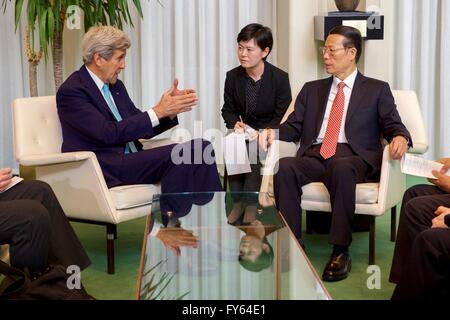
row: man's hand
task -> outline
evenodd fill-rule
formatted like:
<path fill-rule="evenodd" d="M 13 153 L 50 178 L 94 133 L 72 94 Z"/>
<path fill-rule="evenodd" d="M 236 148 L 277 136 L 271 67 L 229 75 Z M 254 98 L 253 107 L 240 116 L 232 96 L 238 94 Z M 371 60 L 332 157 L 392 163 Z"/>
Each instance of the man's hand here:
<path fill-rule="evenodd" d="M 392 159 L 395 160 L 399 160 L 403 157 L 406 152 L 408 148 L 408 144 L 406 138 L 402 136 L 397 136 L 391 141 L 390 146 L 390 154 Z"/>
<path fill-rule="evenodd" d="M 445 217 L 450 214 L 450 208 L 449 208 L 441 206 L 435 211 L 435 214 L 438 216 L 432 220 L 432 228 L 443 228 L 447 229 L 449 228 L 445 223 Z"/>
<path fill-rule="evenodd" d="M 432 173 L 436 178 L 437 179 L 428 179 L 431 183 L 437 186 L 442 190 L 448 193 L 450 193 L 450 176 L 448 176 L 439 171 L 433 170 Z"/>
<path fill-rule="evenodd" d="M 173 90 L 172 95 L 173 96 L 178 96 L 190 94 L 194 94 L 197 92 L 193 89 L 189 89 L 179 90 L 178 87 L 179 82 L 178 79 L 174 79 L 174 81 L 172 85 Z"/>
<path fill-rule="evenodd" d="M 243 134 L 245 130 L 245 125 L 246 127 L 245 123 L 244 123 L 240 121 L 239 121 L 235 123 L 234 129 L 235 133 Z"/>
<path fill-rule="evenodd" d="M 198 100 L 196 95 L 195 90 L 191 89 L 180 90 L 177 88 L 178 84 L 178 80 L 176 78 L 171 88 L 166 92 L 162 96 L 160 101 L 153 109 L 158 119 L 162 119 L 166 117 L 174 117 L 179 114 L 185 112 L 191 111 L 193 106 L 197 104 Z"/>
<path fill-rule="evenodd" d="M 259 144 L 261 148 L 265 151 L 267 151 L 270 146 L 272 145 L 275 135 L 275 133 L 273 129 L 264 129 L 259 135 Z"/>
<path fill-rule="evenodd" d="M 4 168 L 0 169 L 0 191 L 2 191 L 11 183 L 12 177 L 12 169 L 10 168 Z"/>
<path fill-rule="evenodd" d="M 437 160 L 437 162 L 443 164 L 443 166 L 441 170 L 441 171 L 442 174 L 446 174 L 449 169 L 450 169 L 450 158 L 444 158 Z"/>
<path fill-rule="evenodd" d="M 189 247 L 198 248 L 199 238 L 193 235 L 193 231 L 187 230 L 180 228 L 161 228 L 157 234 L 156 237 L 161 240 L 166 247 L 172 251 L 179 257 L 181 253 L 180 247 Z"/>

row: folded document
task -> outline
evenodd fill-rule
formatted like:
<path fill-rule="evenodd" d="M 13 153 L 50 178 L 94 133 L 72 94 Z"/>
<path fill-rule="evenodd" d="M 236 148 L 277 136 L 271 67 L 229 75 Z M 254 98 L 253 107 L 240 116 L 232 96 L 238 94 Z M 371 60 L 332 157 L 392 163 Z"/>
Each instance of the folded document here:
<path fill-rule="evenodd" d="M 25 179 L 16 176 L 14 177 L 13 177 L 10 183 L 1 191 L 0 190 L 0 194 L 5 192 L 13 187 L 20 182 L 24 180 Z"/>
<path fill-rule="evenodd" d="M 442 169 L 443 165 L 440 163 L 419 157 L 409 154 L 405 154 L 401 161 L 401 171 L 406 174 L 416 176 L 428 178 L 435 179 L 435 177 L 432 173 L 433 170 L 439 171 Z"/>
<path fill-rule="evenodd" d="M 240 174 L 247 173 L 251 172 L 251 168 L 250 163 L 248 156 L 245 139 L 245 135 L 236 133 L 233 132 L 225 137 L 225 147 L 224 153 L 225 163 L 228 175 L 235 175 Z"/>

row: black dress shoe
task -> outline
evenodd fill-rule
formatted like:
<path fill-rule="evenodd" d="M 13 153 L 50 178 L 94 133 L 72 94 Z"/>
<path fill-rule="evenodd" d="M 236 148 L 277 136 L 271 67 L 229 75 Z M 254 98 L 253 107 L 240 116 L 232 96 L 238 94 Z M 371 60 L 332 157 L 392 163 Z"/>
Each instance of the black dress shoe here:
<path fill-rule="evenodd" d="M 322 276 L 322 280 L 329 282 L 339 281 L 347 278 L 348 274 L 351 270 L 351 259 L 349 254 L 345 254 L 343 253 L 338 255 L 333 253 L 329 261 L 326 266 Z"/>

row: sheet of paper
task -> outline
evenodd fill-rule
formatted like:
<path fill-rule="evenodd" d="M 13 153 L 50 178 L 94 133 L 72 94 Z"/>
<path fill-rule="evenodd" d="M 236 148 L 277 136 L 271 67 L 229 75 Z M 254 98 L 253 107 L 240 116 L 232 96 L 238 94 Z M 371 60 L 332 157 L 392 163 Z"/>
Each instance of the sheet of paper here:
<path fill-rule="evenodd" d="M 20 182 L 24 180 L 25 179 L 16 176 L 14 177 L 13 177 L 10 183 L 4 190 L 0 191 L 0 194 L 5 192 L 13 187 Z"/>
<path fill-rule="evenodd" d="M 240 174 L 247 173 L 251 172 L 251 169 L 246 146 L 245 138 L 245 134 L 231 133 L 225 137 L 225 144 L 224 151 L 225 163 L 228 175 L 235 175 Z"/>
<path fill-rule="evenodd" d="M 428 160 L 426 159 L 409 154 L 405 154 L 401 161 L 401 169 L 403 173 L 410 175 L 428 178 L 435 178 L 432 173 L 433 170 L 439 171 L 442 169 L 443 165 L 437 162 Z M 449 175 L 450 171 L 446 174 Z"/>

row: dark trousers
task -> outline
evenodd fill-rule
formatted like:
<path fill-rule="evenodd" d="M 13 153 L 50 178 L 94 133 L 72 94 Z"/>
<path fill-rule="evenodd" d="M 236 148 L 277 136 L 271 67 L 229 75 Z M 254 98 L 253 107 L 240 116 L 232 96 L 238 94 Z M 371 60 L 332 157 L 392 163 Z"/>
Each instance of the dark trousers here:
<path fill-rule="evenodd" d="M 450 230 L 430 229 L 433 219 L 437 216 L 433 213 L 440 206 L 450 207 L 450 195 L 435 186 L 427 185 L 418 185 L 407 190 L 403 198 L 397 238 L 391 270 L 390 281 L 400 285 L 394 296 L 398 298 L 409 296 L 418 296 L 420 286 L 424 292 L 433 287 L 438 286 L 438 282 L 445 283 L 442 279 L 446 278 L 448 283 L 450 275 L 449 255 L 450 251 Z"/>
<path fill-rule="evenodd" d="M 29 267 L 32 272 L 40 272 L 49 264 L 60 264 L 65 266 L 76 265 L 83 269 L 87 267 L 91 262 L 74 232 L 52 190 L 46 183 L 38 181 L 31 181 L 20 183 L 4 193 L 0 194 L 0 244 L 9 244 L 11 265 L 21 268 Z"/>
<path fill-rule="evenodd" d="M 409 252 L 409 256 L 403 268 L 403 273 L 400 282 L 397 286 L 393 294 L 392 299 L 397 300 L 431 300 L 436 301 L 437 299 L 448 300 L 450 297 L 450 229 L 428 229 L 418 234 L 413 243 Z"/>
<path fill-rule="evenodd" d="M 121 179 L 125 184 L 148 184 L 161 183 L 162 193 L 205 192 L 222 191 L 222 188 L 214 156 L 214 152 L 212 146 L 209 142 L 198 139 L 181 144 L 165 146 L 157 148 L 126 155 L 122 168 Z"/>
<path fill-rule="evenodd" d="M 287 222 L 289 226 L 297 238 L 301 238 L 301 220 L 302 210 L 301 205 L 302 187 L 312 182 L 323 182 L 329 191 L 332 210 L 332 220 L 330 232 L 330 244 L 336 245 L 349 246 L 352 240 L 352 226 L 355 208 L 356 184 L 363 182 L 368 172 L 368 166 L 360 157 L 355 154 L 348 144 L 338 144 L 336 155 L 325 161 L 320 154 L 320 145 L 313 146 L 301 157 L 284 158 L 280 160 L 278 171 L 274 178 L 274 191 L 277 207 Z"/>
<path fill-rule="evenodd" d="M 261 173 L 261 167 L 260 160 L 258 154 L 258 149 L 257 140 L 250 142 L 246 142 L 246 146 L 249 154 L 249 158 L 251 165 L 251 172 L 243 174 L 228 176 L 230 187 L 230 192 L 237 192 L 234 194 L 232 194 L 233 202 L 242 201 L 247 204 L 251 204 L 256 205 L 258 202 L 258 195 L 254 194 L 249 194 L 243 195 L 238 193 L 247 192 L 245 193 L 254 192 L 259 192 L 261 185 L 262 178 Z"/>

